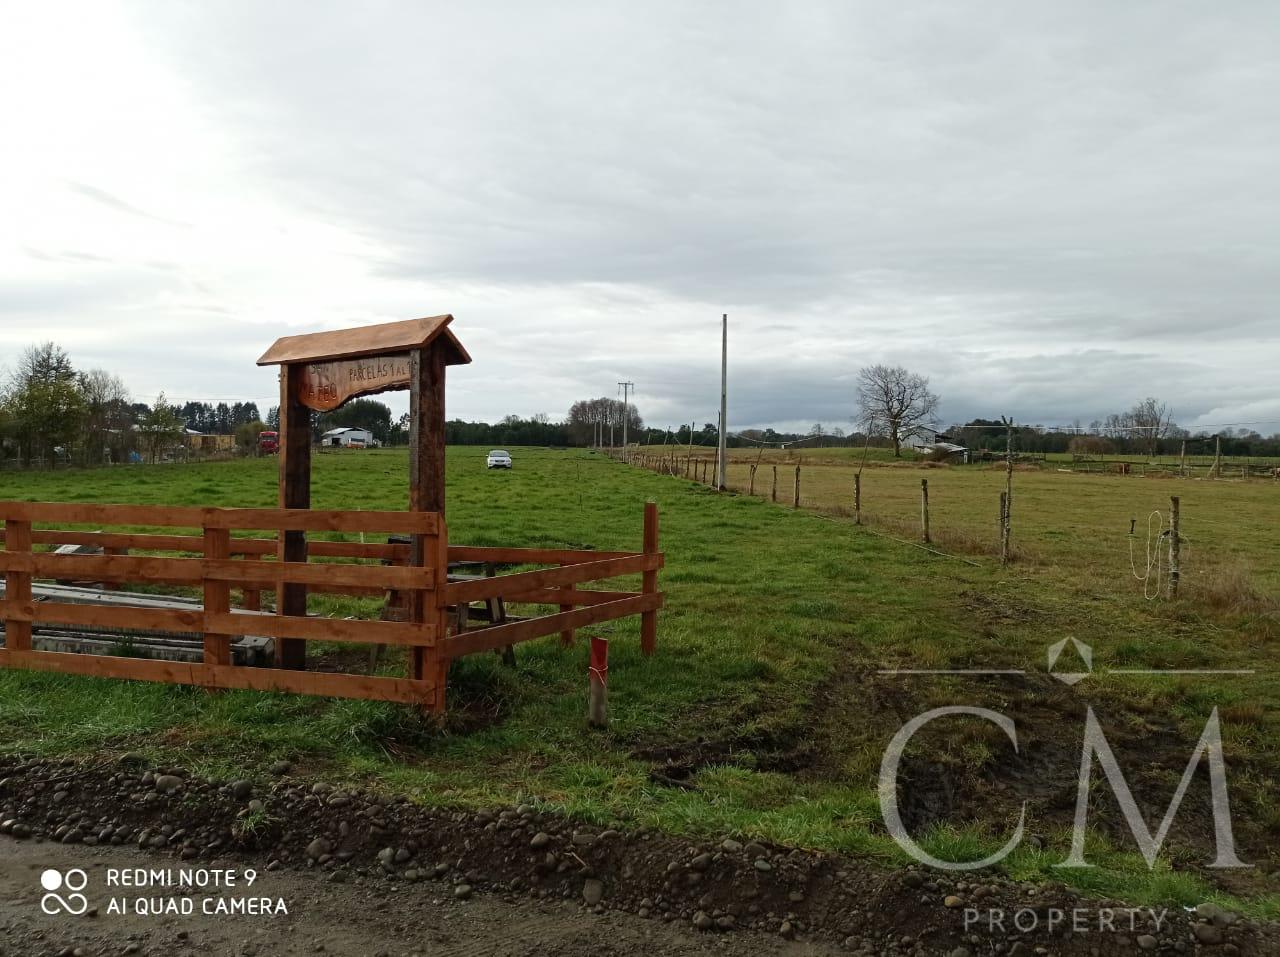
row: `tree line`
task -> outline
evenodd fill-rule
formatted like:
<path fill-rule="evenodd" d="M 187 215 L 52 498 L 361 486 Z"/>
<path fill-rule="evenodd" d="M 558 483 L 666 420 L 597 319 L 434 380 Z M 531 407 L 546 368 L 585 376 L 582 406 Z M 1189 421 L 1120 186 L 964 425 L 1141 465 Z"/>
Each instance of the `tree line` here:
<path fill-rule="evenodd" d="M 256 451 L 261 430 L 278 429 L 279 409 L 271 406 L 264 421 L 256 402 L 169 402 L 163 393 L 150 404 L 134 401 L 121 377 L 102 369 L 77 369 L 61 346 L 48 342 L 26 348 L 0 383 L 0 458 L 27 464 L 157 461 L 184 447 L 185 432 L 235 436 L 234 447 L 244 453 Z M 904 443 L 944 440 L 976 450 L 1004 453 L 1011 429 L 1001 420 L 976 418 L 938 432 L 939 397 L 930 390 L 928 379 L 899 366 L 874 365 L 860 370 L 856 392 L 857 412 L 852 430 L 815 423 L 806 433 L 745 428 L 728 436 L 729 447 L 788 446 L 886 446 L 900 454 Z M 1228 456 L 1280 456 L 1280 433 L 1266 437 L 1248 428 L 1193 433 L 1177 425 L 1168 403 L 1149 396 L 1125 411 L 1063 430 L 1023 424 L 1012 426 L 1014 449 L 1034 453 L 1178 455 L 1185 441 L 1189 454 L 1213 454 L 1216 444 Z M 621 445 L 624 423 L 631 443 L 715 446 L 719 436 L 715 423 L 683 424 L 675 429 L 648 429 L 636 405 L 601 396 L 574 402 L 561 422 L 541 413 L 526 417 L 511 414 L 494 423 L 453 419 L 445 423 L 446 443 L 459 445 L 584 447 Z M 408 415 L 395 417 L 387 404 L 373 399 L 358 397 L 333 412 L 312 415 L 313 438 L 335 427 L 363 427 L 384 445 L 405 445 L 409 438 Z"/>
<path fill-rule="evenodd" d="M 168 441 L 182 433 L 182 421 L 161 394 L 153 405 L 133 402 L 121 378 L 103 369 L 76 370 L 65 350 L 50 342 L 25 348 L 0 387 L 0 457 L 26 465 L 70 461 L 93 464 L 108 461 L 126 461 L 130 455 L 156 457 Z"/>
<path fill-rule="evenodd" d="M 170 402 L 162 392 L 151 404 L 135 401 L 122 378 L 103 369 L 77 369 L 66 351 L 54 342 L 45 342 L 24 349 L 8 373 L 0 377 L 0 460 L 27 466 L 66 464 L 89 465 L 159 460 L 186 454 L 194 434 L 235 436 L 231 447 L 242 453 L 256 452 L 262 430 L 279 430 L 279 407 L 271 406 L 264 418 L 256 402 Z M 574 403 L 563 421 L 554 421 L 543 412 L 526 418 L 511 414 L 495 423 L 454 419 L 444 424 L 448 444 L 489 445 L 587 446 L 599 441 L 620 443 L 624 418 L 632 442 L 644 437 L 644 422 L 636 406 L 602 397 Z M 409 439 L 408 414 L 395 417 L 389 405 L 373 399 L 357 397 L 333 412 L 313 414 L 311 423 L 314 440 L 335 427 L 365 428 L 383 445 L 404 445 Z"/>

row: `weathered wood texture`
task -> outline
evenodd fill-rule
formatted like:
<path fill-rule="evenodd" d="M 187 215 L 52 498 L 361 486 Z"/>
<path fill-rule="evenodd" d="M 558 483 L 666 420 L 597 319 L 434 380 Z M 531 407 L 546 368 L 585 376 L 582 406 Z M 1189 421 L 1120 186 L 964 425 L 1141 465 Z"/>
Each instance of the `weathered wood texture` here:
<path fill-rule="evenodd" d="M 0 666 L 224 688 L 242 688 L 401 701 L 435 712 L 443 711 L 449 661 L 467 654 L 506 648 L 521 642 L 639 615 L 641 646 L 646 655 L 656 650 L 657 613 L 665 598 L 658 589 L 658 573 L 665 561 L 658 544 L 658 511 L 653 502 L 645 506 L 643 543 L 641 552 L 449 546 L 444 521 L 435 512 L 317 512 L 282 509 L 212 509 L 12 502 L 0 502 L 5 548 L 0 554 L 0 572 L 5 576 L 6 596 L 0 603 L 6 635 Z M 298 648 L 313 640 L 408 647 L 409 658 L 406 678 L 311 673 L 285 663 L 284 671 L 232 665 L 231 643 L 241 636 L 268 636 Z M 199 664 L 31 650 L 32 624 L 187 633 L 204 637 L 204 661 Z M 204 607 L 171 610 L 32 601 L 32 578 L 197 586 L 203 590 Z M 396 621 L 353 621 L 307 615 L 305 593 L 311 589 L 350 594 L 397 593 L 409 598 L 409 614 Z M 558 607 L 557 613 L 493 624 L 449 636 L 446 624 L 463 605 L 489 601 Z M 449 561 L 555 566 L 538 570 L 449 582 Z M 308 529 L 339 533 L 412 531 L 413 544 L 306 541 Z M 35 548 L 70 543 L 111 546 L 101 555 L 58 555 Z M 621 576 L 640 576 L 640 592 L 577 587 Z M 31 522 L 98 524 L 109 529 L 89 532 L 50 528 L 32 530 Z M 192 529 L 192 533 L 110 531 L 120 525 Z M 275 614 L 257 611 L 262 590 L 281 595 Z M 233 609 L 234 586 L 243 592 L 245 609 Z M 282 497 L 299 500 L 292 490 L 282 475 Z M 248 530 L 278 533 L 273 537 L 244 537 Z"/>
<path fill-rule="evenodd" d="M 280 369 L 281 400 L 279 410 L 279 506 L 283 509 L 310 511 L 311 460 L 311 411 L 299 401 L 300 383 L 306 372 L 303 366 L 287 365 Z M 305 583 L 290 583 L 281 578 L 276 590 L 278 610 L 282 615 L 305 616 L 307 609 L 307 589 Z M 279 534 L 278 563 L 282 565 L 287 562 L 302 563 L 307 561 L 308 545 L 304 529 L 286 528 Z M 305 642 L 292 639 L 279 639 L 276 643 L 276 663 L 278 667 L 299 670 L 305 669 Z"/>
<path fill-rule="evenodd" d="M 435 709 L 444 703 L 435 678 L 394 679 L 356 675 L 288 673 L 232 665 L 231 642 L 242 635 L 265 636 L 302 645 L 311 640 L 406 645 L 415 649 L 432 647 L 442 633 L 441 568 L 356 564 L 331 555 L 320 562 L 268 560 L 264 546 L 238 550 L 252 560 L 232 559 L 237 541 L 275 547 L 310 528 L 342 533 L 402 529 L 429 530 L 430 554 L 443 563 L 448 550 L 439 516 L 405 512 L 299 512 L 277 509 L 172 509 L 160 507 L 0 502 L 0 519 L 6 523 L 5 550 L 0 553 L 0 570 L 6 574 L 6 598 L 0 602 L 0 618 L 5 621 L 6 647 L 0 654 L 0 666 L 201 685 L 214 688 L 247 688 L 408 702 Z M 390 589 L 429 594 L 424 620 L 407 623 L 338 620 L 291 612 L 282 602 L 277 614 L 231 610 L 232 585 L 240 585 L 257 602 L 255 591 L 315 587 L 329 591 L 385 594 Z M 202 635 L 205 655 L 200 665 L 110 656 L 31 651 L 32 623 L 118 630 L 179 632 Z M 31 579 L 38 577 L 200 586 L 204 605 L 186 611 L 32 601 Z M 197 557 L 110 554 L 62 555 L 35 551 L 30 518 L 49 523 L 86 521 L 105 525 L 198 526 L 201 534 L 74 533 L 58 529 L 40 530 L 42 544 L 64 544 L 71 536 L 86 535 L 90 544 L 109 540 L 117 552 L 129 547 L 195 553 Z M 234 539 L 233 530 L 273 528 L 280 533 L 276 539 Z M 353 548 L 355 562 L 386 553 Z M 393 553 L 407 559 L 407 549 L 400 547 Z"/>

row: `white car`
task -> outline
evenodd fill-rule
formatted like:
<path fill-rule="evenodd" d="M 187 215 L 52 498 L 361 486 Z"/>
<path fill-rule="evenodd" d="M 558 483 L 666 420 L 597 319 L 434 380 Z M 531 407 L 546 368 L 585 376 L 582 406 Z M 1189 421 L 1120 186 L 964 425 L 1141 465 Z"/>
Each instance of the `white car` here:
<path fill-rule="evenodd" d="M 486 462 L 487 469 L 500 468 L 511 469 L 513 465 L 510 453 L 504 450 L 491 450 L 488 454 Z"/>

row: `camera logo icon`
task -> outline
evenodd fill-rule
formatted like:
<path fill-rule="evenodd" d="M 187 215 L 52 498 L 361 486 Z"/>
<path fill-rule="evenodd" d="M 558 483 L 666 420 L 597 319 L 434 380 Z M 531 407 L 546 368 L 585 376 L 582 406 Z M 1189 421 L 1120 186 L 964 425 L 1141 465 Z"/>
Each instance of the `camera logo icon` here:
<path fill-rule="evenodd" d="M 83 915 L 88 909 L 88 900 L 81 892 L 87 885 L 88 880 L 85 870 L 73 868 L 63 872 L 51 868 L 43 871 L 40 878 L 41 887 L 47 892 L 42 898 L 40 906 L 44 913 L 51 916 L 64 912 L 73 916 Z M 59 891 L 67 892 L 64 897 Z"/>

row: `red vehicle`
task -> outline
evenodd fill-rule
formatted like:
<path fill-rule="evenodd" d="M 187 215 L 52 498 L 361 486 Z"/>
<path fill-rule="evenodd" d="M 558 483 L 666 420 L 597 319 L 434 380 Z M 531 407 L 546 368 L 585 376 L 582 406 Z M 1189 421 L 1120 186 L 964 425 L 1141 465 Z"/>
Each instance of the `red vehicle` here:
<path fill-rule="evenodd" d="M 259 436 L 259 450 L 261 454 L 274 454 L 278 452 L 278 443 L 279 439 L 278 432 L 263 430 Z"/>

